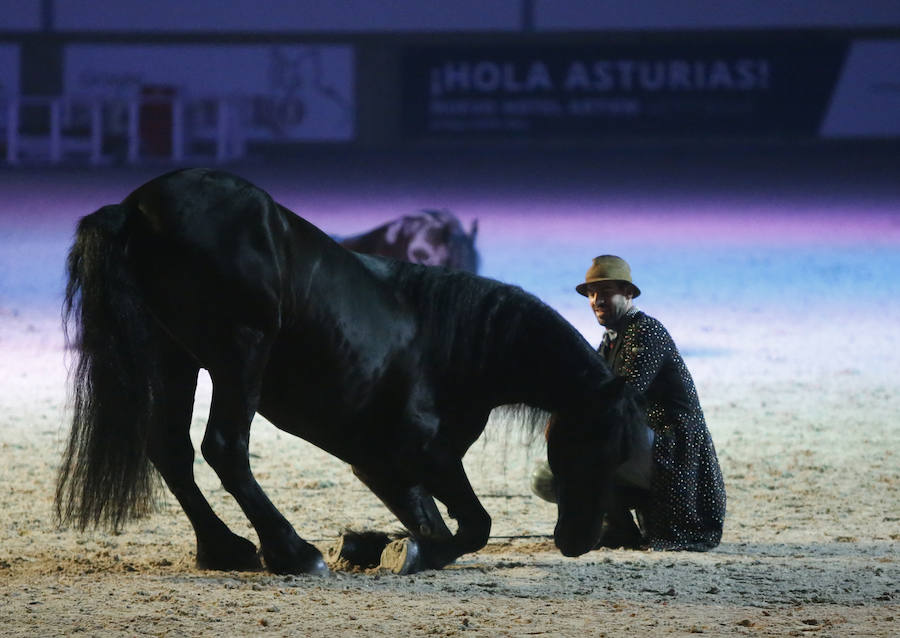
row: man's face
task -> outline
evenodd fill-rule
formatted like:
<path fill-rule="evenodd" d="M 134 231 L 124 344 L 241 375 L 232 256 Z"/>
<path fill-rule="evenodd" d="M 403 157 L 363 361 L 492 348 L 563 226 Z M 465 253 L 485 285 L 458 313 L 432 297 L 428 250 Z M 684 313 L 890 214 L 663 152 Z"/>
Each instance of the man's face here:
<path fill-rule="evenodd" d="M 632 292 L 626 284 L 615 282 L 596 282 L 587 285 L 586 290 L 591 307 L 599 323 L 606 327 L 616 324 L 632 306 Z"/>

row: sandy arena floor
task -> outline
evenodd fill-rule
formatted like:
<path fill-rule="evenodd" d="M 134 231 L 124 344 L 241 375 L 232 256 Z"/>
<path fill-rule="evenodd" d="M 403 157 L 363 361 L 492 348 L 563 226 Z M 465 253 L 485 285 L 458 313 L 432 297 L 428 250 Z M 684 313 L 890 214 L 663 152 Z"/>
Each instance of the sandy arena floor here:
<path fill-rule="evenodd" d="M 448 207 L 466 220 L 479 217 L 484 274 L 532 288 L 597 343 L 600 335 L 583 301 L 571 291 L 594 254 L 611 249 L 630 259 L 644 291 L 640 305 L 668 326 L 692 370 L 725 474 L 730 502 L 722 546 L 706 554 L 600 550 L 569 560 L 553 548 L 554 507 L 532 496 L 527 486 L 531 465 L 542 454 L 495 424 L 465 457 L 471 480 L 495 522 L 489 546 L 446 569 L 404 577 L 377 571 L 310 577 L 200 571 L 194 567 L 191 527 L 170 495 L 156 514 L 114 535 L 58 529 L 52 518 L 52 495 L 65 424 L 66 372 L 58 304 L 62 262 L 76 218 L 120 198 L 161 169 L 110 169 L 102 171 L 0 170 L 0 603 L 0 634 L 7 636 L 421 635 L 522 636 L 728 635 L 765 636 L 896 636 L 900 631 L 900 173 L 896 154 L 822 157 L 816 152 L 790 157 L 763 148 L 738 161 L 723 149 L 688 161 L 669 162 L 665 156 L 573 160 L 562 154 L 530 158 L 445 155 L 395 159 L 326 157 L 271 171 L 260 165 L 233 167 L 330 232 L 356 231 L 421 206 Z M 326 550 L 344 527 L 396 530 L 398 523 L 339 461 L 257 419 L 252 446 L 254 474 L 303 537 Z M 255 540 L 255 533 L 200 457 L 194 468 L 209 501 L 234 530 Z M 191 433 L 199 443 L 211 391 L 203 377 Z"/>

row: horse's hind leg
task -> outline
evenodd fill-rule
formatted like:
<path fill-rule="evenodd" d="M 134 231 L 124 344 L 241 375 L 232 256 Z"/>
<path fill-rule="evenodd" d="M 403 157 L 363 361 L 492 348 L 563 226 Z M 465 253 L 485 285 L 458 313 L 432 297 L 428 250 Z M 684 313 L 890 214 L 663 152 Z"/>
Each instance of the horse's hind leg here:
<path fill-rule="evenodd" d="M 236 500 L 256 530 L 260 540 L 262 554 L 268 569 L 276 573 L 324 573 L 328 571 L 321 553 L 313 546 L 299 537 L 290 524 L 268 499 L 253 475 L 249 463 L 249 436 L 251 421 L 258 407 L 264 371 L 271 345 L 264 332 L 246 327 L 237 327 L 225 338 L 216 340 L 220 348 L 217 365 L 209 367 L 213 385 L 213 394 L 209 420 L 202 445 L 203 455 L 220 478 L 223 486 Z"/>
<path fill-rule="evenodd" d="M 159 415 L 148 446 L 151 460 L 182 507 L 194 529 L 197 541 L 197 566 L 203 569 L 232 570 L 260 569 L 261 565 L 255 545 L 248 540 L 233 533 L 214 512 L 196 484 L 193 472 L 194 451 L 189 433 L 199 367 L 164 337 L 160 339 L 163 413 Z"/>

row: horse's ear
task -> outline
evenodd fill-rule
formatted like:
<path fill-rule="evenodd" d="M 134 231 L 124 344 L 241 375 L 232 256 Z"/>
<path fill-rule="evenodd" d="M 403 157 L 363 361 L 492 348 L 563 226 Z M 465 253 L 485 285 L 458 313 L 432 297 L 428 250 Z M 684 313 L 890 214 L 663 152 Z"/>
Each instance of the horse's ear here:
<path fill-rule="evenodd" d="M 474 242 L 478 231 L 478 221 L 476 217 L 472 222 L 470 231 L 469 236 L 472 242 Z"/>

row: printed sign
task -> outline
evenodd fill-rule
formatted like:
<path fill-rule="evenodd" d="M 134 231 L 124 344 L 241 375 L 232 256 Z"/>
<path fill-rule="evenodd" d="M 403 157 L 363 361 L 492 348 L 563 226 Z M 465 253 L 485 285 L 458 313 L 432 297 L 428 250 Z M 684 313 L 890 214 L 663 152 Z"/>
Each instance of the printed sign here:
<path fill-rule="evenodd" d="M 352 47 L 343 45 L 292 45 L 278 46 L 248 45 L 143 45 L 95 44 L 67 46 L 65 53 L 64 91 L 71 96 L 94 96 L 125 101 L 152 94 L 176 96 L 191 105 L 191 124 L 197 127 L 212 126 L 217 98 L 229 98 L 237 105 L 242 130 L 247 140 L 278 141 L 348 141 L 354 137 L 354 60 Z"/>
<path fill-rule="evenodd" d="M 645 46 L 508 48 L 421 48 L 408 51 L 404 59 L 404 131 L 409 137 L 474 136 L 530 136 L 535 137 L 598 136 L 816 135 L 843 58 L 845 45 L 807 42 L 802 47 L 791 43 L 729 43 L 719 40 L 708 43 L 650 43 Z"/>

